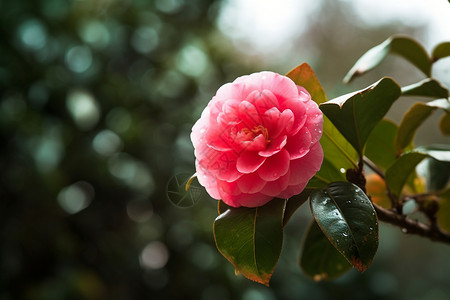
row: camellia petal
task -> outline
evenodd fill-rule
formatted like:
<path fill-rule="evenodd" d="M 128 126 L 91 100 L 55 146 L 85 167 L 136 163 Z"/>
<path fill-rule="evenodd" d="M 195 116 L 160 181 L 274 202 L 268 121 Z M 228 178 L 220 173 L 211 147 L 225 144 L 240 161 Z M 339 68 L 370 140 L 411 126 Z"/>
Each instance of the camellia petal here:
<path fill-rule="evenodd" d="M 320 170 L 321 163 L 323 160 L 323 151 L 321 147 L 319 141 L 313 145 L 308 153 L 302 158 L 291 161 L 291 176 L 290 180 L 289 185 L 297 185 L 306 182 L 306 183 L 314 176 L 316 172 Z M 317 163 L 320 162 L 320 164 Z"/>
<path fill-rule="evenodd" d="M 308 129 L 304 127 L 294 136 L 290 136 L 288 139 L 288 143 L 287 141 L 285 148 L 289 153 L 291 159 L 297 159 L 305 155 L 309 152 L 311 145 L 312 138 L 310 133 Z"/>
<path fill-rule="evenodd" d="M 267 182 L 267 181 L 263 180 L 257 173 L 249 173 L 251 174 L 246 174 L 241 177 L 237 182 L 238 186 L 243 193 L 246 193 L 251 194 L 259 192 L 263 189 Z"/>
<path fill-rule="evenodd" d="M 257 152 L 253 151 L 243 151 L 240 155 L 237 160 L 237 170 L 242 173 L 247 174 L 254 172 L 265 162 L 266 158 L 259 155 L 258 154 Z"/>
<path fill-rule="evenodd" d="M 289 168 L 290 160 L 289 154 L 284 148 L 280 152 L 268 158 L 267 159 L 262 166 L 258 169 L 258 173 L 261 178 L 268 181 L 272 181 L 277 179 L 284 175 L 288 172 Z"/>

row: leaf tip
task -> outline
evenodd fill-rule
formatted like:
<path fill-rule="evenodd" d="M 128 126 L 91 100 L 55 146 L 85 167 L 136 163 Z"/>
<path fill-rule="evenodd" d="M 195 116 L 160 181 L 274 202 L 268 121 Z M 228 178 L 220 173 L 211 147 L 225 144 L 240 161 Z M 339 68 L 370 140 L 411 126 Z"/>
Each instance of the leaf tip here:
<path fill-rule="evenodd" d="M 353 256 L 352 259 L 352 263 L 355 268 L 362 274 L 363 273 L 367 270 L 368 266 L 362 262 L 360 257 L 358 256 Z"/>

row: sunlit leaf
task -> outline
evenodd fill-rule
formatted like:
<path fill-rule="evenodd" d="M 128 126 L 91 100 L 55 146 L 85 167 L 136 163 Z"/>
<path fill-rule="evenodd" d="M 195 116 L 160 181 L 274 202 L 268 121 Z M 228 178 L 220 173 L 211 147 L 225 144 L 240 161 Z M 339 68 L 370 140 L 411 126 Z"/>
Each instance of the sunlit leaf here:
<path fill-rule="evenodd" d="M 365 153 L 366 156 L 379 167 L 383 170 L 385 170 L 395 161 L 397 154 L 394 143 L 398 128 L 397 125 L 390 121 L 383 118 L 377 125 L 369 136 L 366 144 Z"/>
<path fill-rule="evenodd" d="M 310 195 L 310 204 L 312 213 L 316 221 L 325 235 L 333 245 L 347 260 L 350 263 L 361 272 L 365 271 L 371 263 L 378 247 L 378 223 L 376 214 L 372 203 L 361 189 L 352 183 L 346 182 L 333 182 L 324 189 L 316 190 Z"/>
<path fill-rule="evenodd" d="M 341 276 L 352 268 L 352 266 L 346 259 L 331 243 L 314 220 L 312 221 L 305 238 L 299 264 L 305 274 L 317 281 L 320 280 L 329 280 Z"/>
<path fill-rule="evenodd" d="M 326 116 L 324 116 L 323 133 L 322 137 L 320 141 L 324 152 L 324 161 L 328 161 L 330 164 L 335 166 L 337 170 L 343 169 L 356 168 L 357 165 L 358 155 L 354 148 L 339 131 Z M 326 177 L 332 181 L 336 178 L 334 177 Z M 319 172 L 319 175 L 324 173 L 323 172 Z"/>
<path fill-rule="evenodd" d="M 307 201 L 309 196 L 312 191 L 311 189 L 305 189 L 303 192 L 298 195 L 295 195 L 287 200 L 283 218 L 283 225 L 284 227 L 297 209 Z"/>
<path fill-rule="evenodd" d="M 358 156 L 354 149 L 336 128 L 326 116 L 324 116 L 323 135 L 320 142 L 324 151 L 324 160 L 321 169 L 308 184 L 308 187 L 314 188 L 321 187 L 333 181 L 344 180 L 345 176 L 339 171 L 341 169 L 345 170 L 351 168 L 356 168 L 356 163 Z M 285 74 L 297 84 L 306 88 L 311 95 L 313 100 L 318 104 L 326 102 L 327 100 L 324 90 L 311 67 L 308 64 L 304 63 Z"/>
<path fill-rule="evenodd" d="M 450 42 L 444 42 L 439 44 L 433 49 L 432 54 L 432 60 L 435 61 L 450 56 Z"/>
<path fill-rule="evenodd" d="M 397 134 L 395 142 L 396 150 L 400 152 L 408 145 L 411 143 L 414 138 L 416 132 L 419 127 L 431 114 L 435 110 L 439 108 L 446 111 L 450 111 L 450 102 L 446 99 L 439 99 L 429 102 L 420 102 L 413 105 L 405 114 L 400 124 Z"/>
<path fill-rule="evenodd" d="M 358 152 L 362 156 L 364 146 L 372 130 L 385 115 L 395 100 L 399 98 L 401 92 L 400 88 L 396 82 L 389 78 L 384 78 L 365 89 L 336 98 L 320 105 L 320 108 L 342 134 Z"/>
<path fill-rule="evenodd" d="M 325 92 L 320 83 L 313 70 L 307 63 L 303 63 L 290 71 L 285 75 L 288 77 L 296 84 L 303 87 L 310 93 L 311 97 L 315 102 L 319 104 L 327 101 L 327 98 Z"/>
<path fill-rule="evenodd" d="M 419 147 L 409 152 L 402 154 L 392 165 L 386 172 L 386 176 L 385 177 L 387 185 L 392 193 L 397 196 L 400 196 L 403 187 L 407 181 L 410 175 L 415 169 L 418 164 L 426 157 L 430 157 L 440 161 L 444 161 L 446 162 L 450 161 L 450 146 L 446 145 L 431 145 L 433 146 Z"/>
<path fill-rule="evenodd" d="M 440 121 L 439 126 L 441 130 L 442 133 L 446 135 L 450 135 L 450 112 L 446 112 L 442 117 Z"/>
<path fill-rule="evenodd" d="M 443 86 L 442 86 L 440 82 L 436 80 L 431 78 L 427 78 L 417 83 L 403 87 L 402 90 L 402 96 L 419 96 L 437 98 L 449 98 L 449 90 Z"/>
<path fill-rule="evenodd" d="M 448 232 L 450 232 L 450 189 L 439 195 L 440 200 L 439 201 L 439 209 L 437 213 L 437 220 L 441 228 Z"/>
<path fill-rule="evenodd" d="M 429 77 L 431 74 L 431 60 L 422 45 L 421 45 L 416 41 L 408 37 L 402 36 L 392 36 L 382 43 L 374 47 L 361 56 L 344 78 L 344 82 L 348 83 L 356 77 L 361 75 L 369 71 L 381 63 L 388 54 L 395 54 L 400 56 L 407 60 Z"/>
<path fill-rule="evenodd" d="M 286 201 L 281 199 L 276 199 L 263 206 L 255 208 L 230 208 L 216 218 L 213 229 L 216 245 L 221 254 L 231 262 L 237 271 L 241 273 L 247 278 L 263 284 L 268 285 L 277 263 L 281 252 L 283 237 L 283 213 L 286 205 Z"/>

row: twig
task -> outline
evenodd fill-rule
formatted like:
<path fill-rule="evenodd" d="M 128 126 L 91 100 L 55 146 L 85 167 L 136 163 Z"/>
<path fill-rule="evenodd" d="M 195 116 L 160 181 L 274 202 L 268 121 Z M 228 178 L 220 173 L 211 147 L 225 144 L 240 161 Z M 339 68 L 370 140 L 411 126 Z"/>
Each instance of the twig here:
<path fill-rule="evenodd" d="M 385 178 L 385 176 L 383 172 L 376 166 L 374 162 L 372 162 L 369 158 L 365 157 L 364 156 L 363 160 L 366 165 L 373 171 L 378 175 L 384 180 Z"/>
<path fill-rule="evenodd" d="M 406 218 L 406 216 L 398 214 L 392 210 L 388 210 L 379 206 L 374 203 L 374 206 L 378 216 L 379 220 L 402 228 L 402 232 L 418 235 L 427 238 L 431 240 L 445 243 L 450 244 L 450 233 L 445 232 L 439 228 L 436 224 L 432 224 L 435 226 L 430 226 L 411 219 Z"/>

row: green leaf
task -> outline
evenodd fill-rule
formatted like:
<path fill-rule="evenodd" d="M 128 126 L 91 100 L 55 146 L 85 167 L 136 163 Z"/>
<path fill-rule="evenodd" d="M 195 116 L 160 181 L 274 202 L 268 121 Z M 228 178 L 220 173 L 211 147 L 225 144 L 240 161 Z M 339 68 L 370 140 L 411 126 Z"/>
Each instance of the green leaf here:
<path fill-rule="evenodd" d="M 356 168 L 356 163 L 358 156 L 356 152 L 353 148 L 331 122 L 326 116 L 324 116 L 323 135 L 320 142 L 324 151 L 324 159 L 321 170 L 309 182 L 308 187 L 313 188 L 322 187 L 328 183 L 339 180 L 344 180 L 345 176 L 338 171 L 341 169 Z M 313 100 L 318 104 L 326 102 L 327 100 L 324 90 L 321 85 L 312 68 L 308 64 L 303 63 L 286 74 L 286 76 L 293 80 L 296 84 L 304 87 L 310 93 Z"/>
<path fill-rule="evenodd" d="M 384 119 L 379 122 L 370 135 L 367 141 L 365 151 L 365 155 L 381 169 L 385 170 L 395 161 L 397 154 L 394 143 L 398 128 L 396 124 L 386 119 Z"/>
<path fill-rule="evenodd" d="M 402 90 L 402 96 L 419 96 L 437 98 L 449 98 L 449 90 L 442 86 L 440 82 L 436 80 L 431 78 L 427 78 L 417 83 L 403 87 Z"/>
<path fill-rule="evenodd" d="M 450 112 L 446 112 L 441 119 L 439 124 L 441 131 L 444 135 L 450 135 Z"/>
<path fill-rule="evenodd" d="M 448 145 L 431 145 L 433 146 L 419 147 L 409 152 L 402 154 L 392 165 L 386 172 L 385 177 L 387 185 L 391 192 L 397 197 L 401 195 L 401 192 L 410 175 L 415 169 L 418 164 L 426 157 L 430 157 L 440 161 L 444 161 L 446 162 L 450 161 L 450 149 Z"/>
<path fill-rule="evenodd" d="M 438 223 L 442 229 L 448 232 L 450 232 L 450 189 L 441 194 L 440 196 L 439 205 L 439 209 L 437 213 L 437 219 Z"/>
<path fill-rule="evenodd" d="M 295 212 L 297 209 L 307 201 L 309 196 L 312 191 L 311 189 L 306 189 L 304 191 L 297 195 L 295 195 L 288 199 L 286 205 L 283 218 L 283 228 Z"/>
<path fill-rule="evenodd" d="M 325 92 L 320 83 L 313 70 L 307 63 L 303 63 L 290 71 L 285 75 L 295 82 L 295 84 L 303 87 L 310 93 L 311 97 L 315 102 L 319 104 L 327 101 L 327 98 Z"/>
<path fill-rule="evenodd" d="M 400 124 L 397 134 L 395 142 L 396 150 L 400 152 L 413 141 L 416 132 L 420 125 L 430 116 L 432 112 L 438 108 L 448 111 L 450 111 L 450 102 L 445 99 L 439 99 L 427 103 L 421 102 L 414 104 L 405 114 Z"/>
<path fill-rule="evenodd" d="M 361 272 L 365 271 L 371 263 L 378 247 L 378 223 L 376 214 L 373 205 L 366 195 L 360 188 L 353 184 L 348 182 L 333 182 L 324 189 L 314 191 L 310 197 L 310 204 L 312 213 L 316 221 L 325 235 L 333 245 L 347 260 L 350 263 Z"/>
<path fill-rule="evenodd" d="M 382 43 L 374 47 L 368 51 L 360 58 L 346 75 L 344 78 L 344 83 L 348 83 L 358 76 L 360 76 L 374 68 L 384 60 L 384 59 L 389 53 L 399 55 L 411 63 L 424 73 L 427 77 L 431 77 L 431 67 L 432 65 L 431 60 L 423 46 L 413 39 L 403 36 L 392 36 Z"/>
<path fill-rule="evenodd" d="M 324 116 L 323 133 L 322 137 L 320 141 L 322 147 L 324 152 L 324 162 L 327 161 L 331 164 L 335 166 L 337 170 L 342 169 L 356 168 L 357 164 L 358 154 L 353 147 L 326 116 Z M 333 176 L 324 177 L 330 181 L 338 180 Z M 318 174 L 323 174 L 322 169 Z M 333 169 L 331 172 L 334 174 Z"/>
<path fill-rule="evenodd" d="M 422 146 L 415 148 L 414 151 L 426 154 L 431 157 L 439 161 L 446 162 L 450 162 L 450 144 L 431 144 L 433 145 Z"/>
<path fill-rule="evenodd" d="M 247 278 L 268 286 L 276 265 L 279 259 L 282 247 L 283 235 L 283 215 L 286 204 L 286 200 L 276 199 L 263 206 L 254 208 L 230 208 L 216 218 L 213 229 L 216 246 L 223 256 L 231 262 L 237 271 L 243 274 Z"/>
<path fill-rule="evenodd" d="M 444 188 L 448 185 L 450 178 L 450 162 L 439 161 L 433 158 L 426 158 L 422 166 L 419 170 L 421 171 L 420 175 L 426 179 L 426 185 L 428 191 L 438 191 Z"/>
<path fill-rule="evenodd" d="M 362 156 L 364 146 L 367 139 L 373 129 L 377 124 L 385 115 L 395 100 L 399 98 L 401 92 L 400 88 L 396 82 L 389 78 L 384 78 L 365 89 L 342 96 L 321 104 L 320 108 L 342 134 L 357 151 Z"/>
<path fill-rule="evenodd" d="M 331 243 L 324 234 L 315 221 L 312 221 L 303 244 L 302 252 L 299 263 L 300 266 L 305 273 L 316 281 L 323 280 L 328 280 L 336 278 L 342 275 L 351 269 L 352 266 L 346 259 Z"/>
<path fill-rule="evenodd" d="M 432 59 L 434 62 L 440 59 L 450 56 L 450 42 L 444 42 L 439 44 L 433 49 L 432 54 Z"/>
<path fill-rule="evenodd" d="M 233 209 L 234 208 L 226 204 L 221 200 L 219 200 L 218 203 L 218 214 L 220 215 L 224 213 L 225 211 L 229 209 Z"/>

